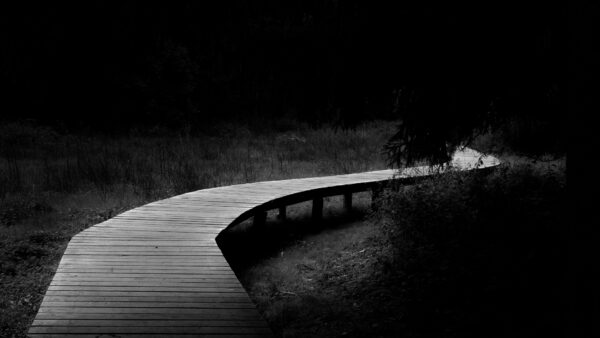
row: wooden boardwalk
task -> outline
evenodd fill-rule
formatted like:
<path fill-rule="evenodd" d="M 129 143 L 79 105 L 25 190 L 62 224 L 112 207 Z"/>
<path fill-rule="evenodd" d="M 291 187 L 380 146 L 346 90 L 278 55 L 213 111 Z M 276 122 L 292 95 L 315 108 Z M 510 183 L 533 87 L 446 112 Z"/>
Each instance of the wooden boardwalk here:
<path fill-rule="evenodd" d="M 243 184 L 200 190 L 151 203 L 123 213 L 109 220 L 86 229 L 72 238 L 62 258 L 29 332 L 30 337 L 192 337 L 218 335 L 224 337 L 272 336 L 272 332 L 257 310 L 226 261 L 215 241 L 216 236 L 225 228 L 251 216 L 259 221 L 266 210 L 278 208 L 284 212 L 285 205 L 313 199 L 313 212 L 319 214 L 323 196 L 345 195 L 349 206 L 352 192 L 374 189 L 394 175 L 393 169 L 355 174 Z M 480 154 L 468 148 L 455 154 L 452 164 L 462 170 L 472 169 L 479 160 L 481 169 L 496 166 L 499 162 L 493 157 L 480 158 Z M 411 179 L 430 175 L 426 167 L 404 169 L 396 178 Z"/>

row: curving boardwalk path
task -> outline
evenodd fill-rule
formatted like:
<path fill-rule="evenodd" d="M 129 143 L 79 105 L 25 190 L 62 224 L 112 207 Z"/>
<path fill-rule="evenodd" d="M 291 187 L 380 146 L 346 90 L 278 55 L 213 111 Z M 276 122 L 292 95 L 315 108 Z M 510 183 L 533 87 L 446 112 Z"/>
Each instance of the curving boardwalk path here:
<path fill-rule="evenodd" d="M 252 215 L 259 226 L 266 210 L 277 208 L 284 213 L 285 205 L 313 199 L 313 214 L 319 215 L 323 196 L 342 194 L 346 196 L 347 207 L 351 205 L 351 192 L 378 189 L 379 184 L 392 178 L 411 179 L 428 176 L 427 167 L 414 167 L 402 171 L 386 170 L 344 175 L 241 184 L 196 191 L 151 203 L 123 213 L 109 220 L 86 229 L 72 238 L 62 258 L 29 332 L 30 337 L 192 337 L 216 335 L 223 337 L 244 336 L 272 336 L 271 332 L 226 261 L 214 239 L 224 229 Z M 451 165 L 462 170 L 472 169 L 479 161 L 479 168 L 488 168 L 499 164 L 498 160 L 492 157 L 484 157 L 472 150 L 466 149 L 455 154 Z"/>

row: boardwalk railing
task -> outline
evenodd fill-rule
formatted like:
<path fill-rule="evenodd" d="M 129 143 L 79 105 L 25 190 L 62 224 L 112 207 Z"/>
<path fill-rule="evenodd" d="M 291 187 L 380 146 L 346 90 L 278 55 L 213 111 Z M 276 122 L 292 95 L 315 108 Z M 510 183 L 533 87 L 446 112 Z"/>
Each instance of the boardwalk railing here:
<path fill-rule="evenodd" d="M 271 332 L 226 261 L 215 241 L 216 236 L 224 229 L 250 217 L 258 224 L 265 222 L 266 210 L 279 209 L 280 216 L 285 217 L 285 206 L 313 199 L 313 217 L 320 218 L 325 196 L 344 195 L 346 207 L 351 208 L 353 192 L 369 190 L 377 192 L 381 184 L 393 179 L 413 181 L 433 174 L 427 167 L 414 167 L 400 171 L 386 170 L 344 175 L 251 183 L 200 190 L 151 203 L 129 211 L 82 231 L 71 239 L 29 331 L 30 337 L 180 337 L 222 335 L 229 336 L 272 336 Z M 491 168 L 500 163 L 496 159 L 465 148 L 454 155 L 452 163 L 443 170 L 455 169 L 462 170 Z"/>

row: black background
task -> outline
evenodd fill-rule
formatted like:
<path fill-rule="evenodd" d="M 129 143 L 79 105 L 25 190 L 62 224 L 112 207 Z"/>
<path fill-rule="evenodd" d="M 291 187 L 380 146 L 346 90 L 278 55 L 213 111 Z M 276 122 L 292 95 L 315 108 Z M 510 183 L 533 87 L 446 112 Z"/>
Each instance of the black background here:
<path fill-rule="evenodd" d="M 417 111 L 435 111 L 437 117 L 449 116 L 464 120 L 492 109 L 506 113 L 549 115 L 564 108 L 566 97 L 566 49 L 568 45 L 567 11 L 565 6 L 552 4 L 528 5 L 499 2 L 485 5 L 448 3 L 443 5 L 401 2 L 350 1 L 254 1 L 232 0 L 211 2 L 189 1 L 154 3 L 142 1 L 85 1 L 76 3 L 52 2 L 35 3 L 22 1 L 2 4 L 0 10 L 0 87 L 0 107 L 3 121 L 28 118 L 72 130 L 126 131 L 133 126 L 204 129 L 221 120 L 254 121 L 285 117 L 317 124 L 332 121 L 348 127 L 369 118 L 398 118 L 411 106 Z"/>

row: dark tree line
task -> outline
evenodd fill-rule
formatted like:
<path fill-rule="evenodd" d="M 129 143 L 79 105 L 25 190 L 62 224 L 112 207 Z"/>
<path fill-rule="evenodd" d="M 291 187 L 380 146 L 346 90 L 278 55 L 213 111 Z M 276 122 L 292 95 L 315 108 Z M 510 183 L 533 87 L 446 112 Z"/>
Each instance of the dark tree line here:
<path fill-rule="evenodd" d="M 564 8 L 547 4 L 538 7 L 501 3 L 493 5 L 462 5 L 451 3 L 440 6 L 399 2 L 316 0 L 277 1 L 273 0 L 173 1 L 158 4 L 142 1 L 100 1 L 62 2 L 45 2 L 35 5 L 23 2 L 5 3 L 0 11 L 0 40 L 1 108 L 3 119 L 32 118 L 48 123 L 60 122 L 70 127 L 90 126 L 106 130 L 127 129 L 133 126 L 153 126 L 202 128 L 224 119 L 266 120 L 284 117 L 303 120 L 313 124 L 332 122 L 350 126 L 369 118 L 404 118 L 400 134 L 421 152 L 442 151 L 449 139 L 451 144 L 483 124 L 512 115 L 522 114 L 553 123 L 554 113 L 564 108 L 565 87 L 563 79 L 565 68 L 562 51 L 566 44 L 566 14 Z"/>

